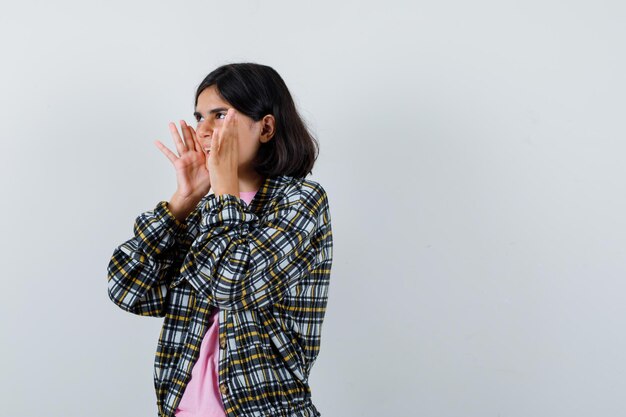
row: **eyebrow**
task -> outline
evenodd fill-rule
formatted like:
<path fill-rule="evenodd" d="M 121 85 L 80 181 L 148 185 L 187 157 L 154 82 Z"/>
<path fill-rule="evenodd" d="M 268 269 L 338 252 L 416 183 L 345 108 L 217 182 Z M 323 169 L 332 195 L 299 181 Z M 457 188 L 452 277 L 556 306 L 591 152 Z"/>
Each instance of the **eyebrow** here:
<path fill-rule="evenodd" d="M 213 114 L 219 112 L 228 111 L 228 108 L 223 107 L 219 107 L 217 108 L 211 109 L 208 113 L 208 115 Z M 202 117 L 202 114 L 197 111 L 196 110 L 193 114 L 194 118 L 195 117 L 199 116 Z"/>

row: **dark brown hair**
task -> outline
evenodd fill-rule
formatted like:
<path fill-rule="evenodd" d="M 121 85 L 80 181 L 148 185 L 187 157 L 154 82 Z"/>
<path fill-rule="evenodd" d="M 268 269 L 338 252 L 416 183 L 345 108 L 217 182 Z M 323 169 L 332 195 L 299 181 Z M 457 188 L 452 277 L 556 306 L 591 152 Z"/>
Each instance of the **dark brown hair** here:
<path fill-rule="evenodd" d="M 263 176 L 271 176 L 286 175 L 304 179 L 311 172 L 319 151 L 319 144 L 299 114 L 288 88 L 279 74 L 269 66 L 253 63 L 231 63 L 219 67 L 208 74 L 197 88 L 194 105 L 194 112 L 200 93 L 207 88 L 214 84 L 220 96 L 237 110 L 256 121 L 261 120 L 267 113 L 275 117 L 275 133 L 269 141 L 261 144 L 254 163 L 255 170 Z"/>

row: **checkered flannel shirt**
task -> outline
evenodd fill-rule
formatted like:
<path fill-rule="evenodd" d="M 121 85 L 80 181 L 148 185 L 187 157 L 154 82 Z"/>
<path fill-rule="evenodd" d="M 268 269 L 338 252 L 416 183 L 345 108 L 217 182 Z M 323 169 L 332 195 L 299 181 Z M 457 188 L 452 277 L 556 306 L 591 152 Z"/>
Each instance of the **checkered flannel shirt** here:
<path fill-rule="evenodd" d="M 213 308 L 219 307 L 219 387 L 227 417 L 312 417 L 321 415 L 311 400 L 308 375 L 318 355 L 322 325 L 326 307 L 332 259 L 332 239 L 331 220 L 326 192 L 320 184 L 311 180 L 287 176 L 267 177 L 249 205 L 240 198 L 229 194 L 204 196 L 184 223 L 173 217 L 166 201 L 160 201 L 155 209 L 138 215 L 134 224 L 134 236 L 114 249 L 108 268 L 108 293 L 111 300 L 123 310 L 139 315 L 164 318 L 156 349 L 153 374 L 159 417 L 172 417 L 188 382 L 207 328 L 207 320 Z"/>

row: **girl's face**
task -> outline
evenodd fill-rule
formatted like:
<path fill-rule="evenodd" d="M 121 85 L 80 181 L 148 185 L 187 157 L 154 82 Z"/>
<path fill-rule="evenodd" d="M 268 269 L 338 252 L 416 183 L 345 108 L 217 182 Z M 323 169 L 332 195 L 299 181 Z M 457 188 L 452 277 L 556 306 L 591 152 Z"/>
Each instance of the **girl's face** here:
<path fill-rule="evenodd" d="M 223 123 L 227 110 L 233 106 L 229 103 L 223 100 L 218 93 L 215 84 L 203 90 L 198 97 L 197 104 L 194 114 L 197 122 L 196 133 L 199 141 L 206 153 L 206 149 L 211 147 L 213 140 L 213 132 L 216 127 L 221 133 Z M 255 121 L 251 118 L 239 112 L 237 113 L 238 121 L 238 145 L 239 167 L 239 171 L 245 170 L 250 167 L 262 142 L 266 142 L 269 138 L 267 133 L 268 121 L 271 126 L 271 134 L 273 134 L 273 116 L 268 115 L 259 121 Z"/>

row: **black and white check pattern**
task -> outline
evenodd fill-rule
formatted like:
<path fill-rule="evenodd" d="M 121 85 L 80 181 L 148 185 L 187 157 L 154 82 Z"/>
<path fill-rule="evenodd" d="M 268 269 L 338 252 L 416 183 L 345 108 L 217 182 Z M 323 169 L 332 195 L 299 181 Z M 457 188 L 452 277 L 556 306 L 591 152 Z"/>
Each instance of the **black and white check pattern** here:
<path fill-rule="evenodd" d="M 108 293 L 111 300 L 123 310 L 142 316 L 164 317 L 163 325 L 157 344 L 154 365 L 154 379 L 159 417 L 172 417 L 191 375 L 212 309 L 219 307 L 219 386 L 227 417 L 312 417 L 321 415 L 311 400 L 308 375 L 319 353 L 321 330 L 327 303 L 333 244 L 330 213 L 327 194 L 320 184 L 312 180 L 287 176 L 267 177 L 249 205 L 237 196 L 206 194 L 183 224 L 171 214 L 166 201 L 160 201 L 154 209 L 140 214 L 135 220 L 133 237 L 115 248 L 108 266 Z"/>

